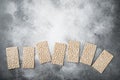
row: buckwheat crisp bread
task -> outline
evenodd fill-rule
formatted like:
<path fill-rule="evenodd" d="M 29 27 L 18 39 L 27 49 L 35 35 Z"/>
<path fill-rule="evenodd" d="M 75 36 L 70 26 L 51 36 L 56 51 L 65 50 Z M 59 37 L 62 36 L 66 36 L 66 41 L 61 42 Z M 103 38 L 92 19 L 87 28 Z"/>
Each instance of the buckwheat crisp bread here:
<path fill-rule="evenodd" d="M 34 68 L 34 48 L 32 47 L 23 47 L 23 59 L 22 68 Z"/>
<path fill-rule="evenodd" d="M 68 46 L 67 60 L 67 62 L 77 62 L 78 64 L 79 57 L 80 43 L 81 42 L 75 41 L 69 41 Z"/>
<path fill-rule="evenodd" d="M 37 43 L 36 47 L 39 59 L 39 60 L 41 64 L 44 63 L 52 61 L 51 60 L 50 52 L 49 49 L 48 42 L 46 41 L 41 42 Z"/>
<path fill-rule="evenodd" d="M 8 47 L 10 48 L 6 48 L 6 53 L 7 61 L 8 69 L 12 69 L 19 68 L 19 62 L 18 51 L 17 47 Z"/>
<path fill-rule="evenodd" d="M 84 49 L 82 55 L 80 59 L 80 62 L 88 65 L 91 65 L 93 59 L 95 54 L 96 49 L 96 45 L 89 43 L 85 43 Z"/>
<path fill-rule="evenodd" d="M 112 59 L 113 57 L 114 56 L 105 50 L 100 54 L 100 55 L 92 66 L 94 68 L 101 73 L 103 72 L 110 62 Z"/>
<path fill-rule="evenodd" d="M 56 43 L 54 47 L 54 52 L 52 56 L 52 64 L 54 64 L 63 65 L 65 53 L 66 51 L 66 44 L 60 43 Z"/>

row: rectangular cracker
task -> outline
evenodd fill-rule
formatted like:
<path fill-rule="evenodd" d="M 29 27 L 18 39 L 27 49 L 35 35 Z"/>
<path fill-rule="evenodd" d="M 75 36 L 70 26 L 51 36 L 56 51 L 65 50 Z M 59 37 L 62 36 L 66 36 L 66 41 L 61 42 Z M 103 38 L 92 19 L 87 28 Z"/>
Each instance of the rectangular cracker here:
<path fill-rule="evenodd" d="M 85 43 L 84 49 L 82 55 L 80 59 L 80 62 L 88 65 L 91 65 L 93 59 L 95 54 L 96 49 L 96 45 L 89 43 Z"/>
<path fill-rule="evenodd" d="M 12 69 L 19 68 L 19 62 L 18 51 L 17 47 L 8 47 L 10 48 L 6 48 L 6 53 L 7 61 L 8 69 Z"/>
<path fill-rule="evenodd" d="M 39 60 L 41 64 L 44 63 L 52 61 L 51 60 L 50 52 L 49 49 L 48 42 L 46 41 L 41 42 L 37 43 L 36 47 L 39 59 Z"/>
<path fill-rule="evenodd" d="M 34 68 L 34 48 L 32 47 L 23 47 L 23 59 L 22 68 Z"/>
<path fill-rule="evenodd" d="M 68 46 L 67 60 L 67 62 L 78 62 L 79 58 L 79 54 L 80 46 L 80 42 L 76 41 L 69 41 Z"/>
<path fill-rule="evenodd" d="M 54 64 L 63 65 L 65 53 L 66 51 L 66 44 L 60 43 L 56 43 L 54 47 L 54 52 L 52 56 L 52 64 Z"/>
<path fill-rule="evenodd" d="M 97 59 L 92 66 L 94 68 L 101 73 L 103 72 L 110 62 L 112 60 L 113 56 L 113 55 L 108 52 L 109 51 L 104 50 Z"/>

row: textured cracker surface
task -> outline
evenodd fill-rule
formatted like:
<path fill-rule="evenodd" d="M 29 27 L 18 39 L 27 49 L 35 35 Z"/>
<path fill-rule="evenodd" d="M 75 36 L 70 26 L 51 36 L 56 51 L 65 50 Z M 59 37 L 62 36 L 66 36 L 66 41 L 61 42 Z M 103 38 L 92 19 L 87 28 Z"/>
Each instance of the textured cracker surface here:
<path fill-rule="evenodd" d="M 101 73 L 103 72 L 110 62 L 112 59 L 113 57 L 114 56 L 105 50 L 100 54 L 100 55 L 92 66 L 94 68 Z"/>
<path fill-rule="evenodd" d="M 67 60 L 67 62 L 78 62 L 79 58 L 79 54 L 80 46 L 80 42 L 76 41 L 69 41 L 68 46 Z"/>
<path fill-rule="evenodd" d="M 18 51 L 17 47 L 8 47 L 10 48 L 6 48 L 6 52 L 7 60 L 8 69 L 12 69 L 19 68 L 19 62 Z"/>
<path fill-rule="evenodd" d="M 84 49 L 82 55 L 80 59 L 80 62 L 88 65 L 91 65 L 93 59 L 95 54 L 96 49 L 96 45 L 90 43 L 86 43 L 84 47 Z"/>
<path fill-rule="evenodd" d="M 23 47 L 23 60 L 22 67 L 25 68 L 34 68 L 34 48 L 32 47 Z"/>
<path fill-rule="evenodd" d="M 44 63 L 52 61 L 51 60 L 50 52 L 49 49 L 48 42 L 46 41 L 41 42 L 37 43 L 36 47 L 39 59 L 39 60 L 41 64 Z"/>
<path fill-rule="evenodd" d="M 66 44 L 60 43 L 56 43 L 54 47 L 54 52 L 52 56 L 52 64 L 54 64 L 63 65 L 65 53 L 66 51 Z"/>

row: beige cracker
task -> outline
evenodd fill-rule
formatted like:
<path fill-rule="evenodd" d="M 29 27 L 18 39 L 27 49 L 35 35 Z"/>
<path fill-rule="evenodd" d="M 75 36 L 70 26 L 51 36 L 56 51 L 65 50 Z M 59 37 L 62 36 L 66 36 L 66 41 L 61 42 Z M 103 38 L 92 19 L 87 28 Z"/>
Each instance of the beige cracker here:
<path fill-rule="evenodd" d="M 50 50 L 49 52 L 48 42 L 46 41 L 41 42 L 37 43 L 36 47 L 39 59 L 39 60 L 41 64 L 44 63 L 51 61 Z"/>
<path fill-rule="evenodd" d="M 66 51 L 66 44 L 60 43 L 56 43 L 54 47 L 54 52 L 52 56 L 52 64 L 54 64 L 63 65 L 65 53 Z"/>
<path fill-rule="evenodd" d="M 69 62 L 78 62 L 79 58 L 79 54 L 80 46 L 80 42 L 76 41 L 69 41 L 68 46 L 67 60 Z"/>
<path fill-rule="evenodd" d="M 17 47 L 8 47 L 10 48 L 6 48 L 6 52 L 7 60 L 8 69 L 12 69 L 19 68 L 19 62 L 18 51 Z"/>
<path fill-rule="evenodd" d="M 105 50 L 104 50 L 100 55 L 92 66 L 94 68 L 101 73 L 102 73 L 107 66 L 109 64 L 113 57 L 113 55 L 108 52 Z"/>
<path fill-rule="evenodd" d="M 23 60 L 22 67 L 25 68 L 34 68 L 34 48 L 32 47 L 23 47 Z"/>
<path fill-rule="evenodd" d="M 95 54 L 96 49 L 96 45 L 89 43 L 85 43 L 84 49 L 82 55 L 80 59 L 80 62 L 88 65 L 91 65 L 93 59 Z"/>

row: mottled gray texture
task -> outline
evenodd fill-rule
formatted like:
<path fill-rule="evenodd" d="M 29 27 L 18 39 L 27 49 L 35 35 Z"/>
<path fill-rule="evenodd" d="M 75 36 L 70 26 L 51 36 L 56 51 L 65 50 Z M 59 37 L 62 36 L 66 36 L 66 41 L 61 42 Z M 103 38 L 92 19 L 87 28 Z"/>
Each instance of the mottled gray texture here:
<path fill-rule="evenodd" d="M 99 80 L 120 80 L 120 63 L 119 65 L 120 57 L 119 53 L 120 51 L 120 1 L 118 0 L 0 0 L 0 80 Z M 5 51 L 6 46 L 7 47 L 14 46 L 18 46 L 19 48 L 20 55 L 22 55 L 22 46 L 33 46 L 36 42 L 43 40 L 47 40 L 49 43 L 51 54 L 53 53 L 53 47 L 55 42 L 63 42 L 67 43 L 70 40 L 77 40 L 83 42 L 80 44 L 82 44 L 81 48 L 83 49 L 83 46 L 84 42 L 88 41 L 89 42 L 94 43 L 98 46 L 94 61 L 102 51 L 104 49 L 108 50 L 110 52 L 114 55 L 114 58 L 110 64 L 106 69 L 103 74 L 101 74 L 91 67 L 87 65 L 81 63 L 77 64 L 73 63 L 69 63 L 65 62 L 64 66 L 62 67 L 48 63 L 41 65 L 40 65 L 37 56 L 35 59 L 35 69 L 21 69 L 8 70 L 7 67 Z M 22 56 L 19 57 L 22 58 Z M 21 64 L 21 59 L 20 62 Z"/>

